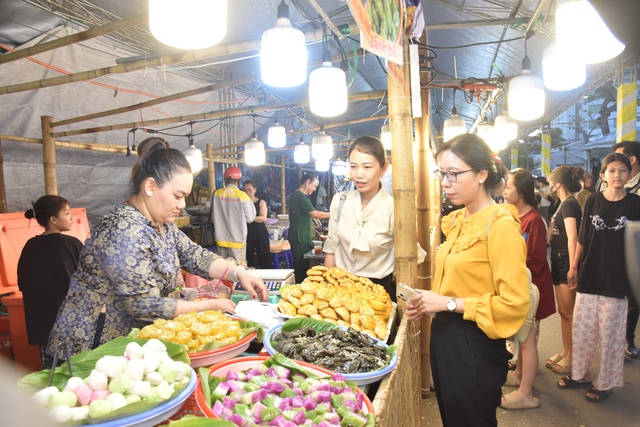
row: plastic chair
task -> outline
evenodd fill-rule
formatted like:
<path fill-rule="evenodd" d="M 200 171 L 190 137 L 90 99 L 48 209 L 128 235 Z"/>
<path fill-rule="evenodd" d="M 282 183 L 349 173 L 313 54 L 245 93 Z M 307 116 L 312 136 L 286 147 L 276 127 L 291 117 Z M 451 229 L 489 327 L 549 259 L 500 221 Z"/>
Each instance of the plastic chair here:
<path fill-rule="evenodd" d="M 281 266 L 281 262 L 286 263 L 286 267 L 283 268 L 292 269 L 293 267 L 293 260 L 291 248 L 277 253 L 272 253 L 272 257 L 273 265 L 274 269 L 278 269 L 282 268 Z"/>

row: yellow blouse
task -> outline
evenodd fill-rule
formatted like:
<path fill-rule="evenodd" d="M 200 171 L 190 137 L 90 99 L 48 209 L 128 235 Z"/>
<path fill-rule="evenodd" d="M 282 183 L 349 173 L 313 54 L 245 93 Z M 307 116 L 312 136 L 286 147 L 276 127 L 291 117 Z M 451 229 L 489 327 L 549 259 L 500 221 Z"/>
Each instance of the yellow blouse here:
<path fill-rule="evenodd" d="M 521 234 L 520 223 L 517 210 L 513 205 L 490 205 L 467 218 L 466 208 L 452 213 L 442 219 L 442 231 L 448 238 L 440 247 L 436 256 L 436 273 L 433 290 L 442 295 L 460 298 L 464 298 L 464 319 L 476 322 L 481 330 L 491 339 L 510 337 L 517 332 L 524 322 L 529 311 L 529 281 L 526 269 L 526 246 Z M 487 229 L 491 220 L 490 237 L 487 246 Z"/>

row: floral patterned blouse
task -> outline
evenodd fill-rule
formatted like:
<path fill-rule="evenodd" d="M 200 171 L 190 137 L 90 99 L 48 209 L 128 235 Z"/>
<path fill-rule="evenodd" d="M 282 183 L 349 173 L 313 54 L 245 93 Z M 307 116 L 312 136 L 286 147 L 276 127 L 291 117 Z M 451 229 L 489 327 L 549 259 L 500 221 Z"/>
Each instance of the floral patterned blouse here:
<path fill-rule="evenodd" d="M 68 293 L 63 302 L 49 338 L 48 352 L 53 355 L 58 344 L 66 340 L 70 356 L 91 349 L 96 331 L 97 318 L 102 310 L 105 314 L 105 322 L 100 341 L 100 345 L 120 336 L 128 334 L 132 328 L 140 328 L 159 318 L 173 318 L 178 301 L 166 296 L 176 288 L 176 279 L 181 267 L 192 274 L 207 278 L 211 264 L 218 256 L 194 243 L 173 222 L 154 227 L 148 219 L 132 206 L 122 203 L 116 206 L 92 232 L 82 251 L 77 270 L 71 280 Z"/>

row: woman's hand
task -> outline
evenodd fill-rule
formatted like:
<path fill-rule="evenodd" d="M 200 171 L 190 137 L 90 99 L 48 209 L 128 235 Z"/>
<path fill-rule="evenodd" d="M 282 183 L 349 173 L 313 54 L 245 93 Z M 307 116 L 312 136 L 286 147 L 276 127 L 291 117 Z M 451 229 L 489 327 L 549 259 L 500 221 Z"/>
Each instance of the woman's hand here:
<path fill-rule="evenodd" d="M 258 297 L 261 301 L 266 302 L 268 298 L 268 291 L 265 286 L 263 280 L 254 276 L 250 274 L 244 269 L 240 268 L 237 273 L 238 280 L 242 286 L 254 299 Z"/>
<path fill-rule="evenodd" d="M 229 299 L 219 298 L 215 298 L 210 300 L 213 306 L 212 306 L 211 310 L 217 310 L 224 311 L 232 313 L 234 312 L 236 305 L 234 302 Z"/>
<path fill-rule="evenodd" d="M 422 314 L 426 314 L 433 315 L 445 309 L 448 298 L 432 291 L 420 290 L 415 290 L 417 291 L 410 299 L 407 303 L 407 311 L 406 313 L 410 319 L 415 320 L 420 318 Z"/>
<path fill-rule="evenodd" d="M 575 289 L 577 286 L 578 271 L 574 269 L 570 268 L 569 272 L 567 274 L 567 279 L 568 285 L 570 289 Z"/>

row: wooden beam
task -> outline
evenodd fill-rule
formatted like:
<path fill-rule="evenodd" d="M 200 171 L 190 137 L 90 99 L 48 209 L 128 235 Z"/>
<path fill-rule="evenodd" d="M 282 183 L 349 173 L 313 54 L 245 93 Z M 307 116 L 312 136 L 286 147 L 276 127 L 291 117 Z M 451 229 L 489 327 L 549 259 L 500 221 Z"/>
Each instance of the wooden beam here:
<path fill-rule="evenodd" d="M 49 124 L 53 121 L 53 117 L 49 116 L 43 116 L 41 117 L 43 164 L 44 172 L 45 194 L 48 195 L 57 195 L 56 160 L 54 139 L 51 136 L 52 129 Z"/>
<path fill-rule="evenodd" d="M 259 106 L 250 106 L 231 109 L 214 111 L 206 113 L 200 113 L 183 116 L 152 120 L 147 120 L 143 122 L 135 122 L 69 131 L 52 133 L 52 137 L 57 138 L 63 136 L 77 135 L 110 131 L 129 129 L 136 127 L 150 127 L 168 124 L 232 116 L 240 116 L 290 108 L 309 106 L 309 99 Z M 386 93 L 386 91 L 375 91 L 349 95 L 349 102 L 360 101 L 382 98 Z"/>
<path fill-rule="evenodd" d="M 36 81 L 0 87 L 0 95 L 25 91 L 41 88 L 61 85 L 74 82 L 89 80 L 112 74 L 121 74 L 129 72 L 192 61 L 220 56 L 259 50 L 261 42 L 256 40 L 233 43 L 225 45 L 217 45 L 204 49 L 180 52 L 156 57 L 137 60 L 120 65 L 102 68 Z M 305 34 L 306 42 L 322 40 L 322 30 L 315 30 Z M 350 23 L 349 28 L 351 34 L 359 34 L 359 29 L 355 23 Z"/>
<path fill-rule="evenodd" d="M 383 120 L 387 118 L 387 115 L 382 115 L 380 116 L 366 117 L 343 122 L 337 123 L 328 124 L 324 125 L 325 130 L 328 129 L 337 127 L 350 125 L 378 120 Z M 319 130 L 319 126 L 318 128 L 309 128 L 293 131 L 287 132 L 287 135 L 291 135 L 304 133 Z"/>
<path fill-rule="evenodd" d="M 179 99 L 186 98 L 203 93 L 209 92 L 248 83 L 252 82 L 258 79 L 256 76 L 252 76 L 224 82 L 218 83 L 187 91 L 177 93 L 128 106 L 68 119 L 52 123 L 51 127 L 61 126 L 79 122 L 118 114 L 141 109 Z"/>
<path fill-rule="evenodd" d="M 80 142 L 62 141 L 55 141 L 55 146 L 67 148 L 75 148 L 96 151 L 115 153 L 126 153 L 126 146 L 124 145 L 105 144 Z M 42 139 L 30 138 L 11 135 L 0 134 L 0 140 L 11 140 L 20 142 L 35 143 L 42 144 Z"/>
<path fill-rule="evenodd" d="M 0 141 L 0 213 L 7 213 L 7 209 L 6 190 L 4 175 L 4 164 L 2 151 L 1 140 Z"/>
<path fill-rule="evenodd" d="M 87 40 L 117 31 L 130 27 L 146 23 L 149 19 L 148 13 L 144 13 L 123 20 L 88 29 L 88 30 L 40 44 L 27 48 L 14 51 L 0 56 L 0 65 L 9 62 L 31 56 L 82 41 Z"/>

